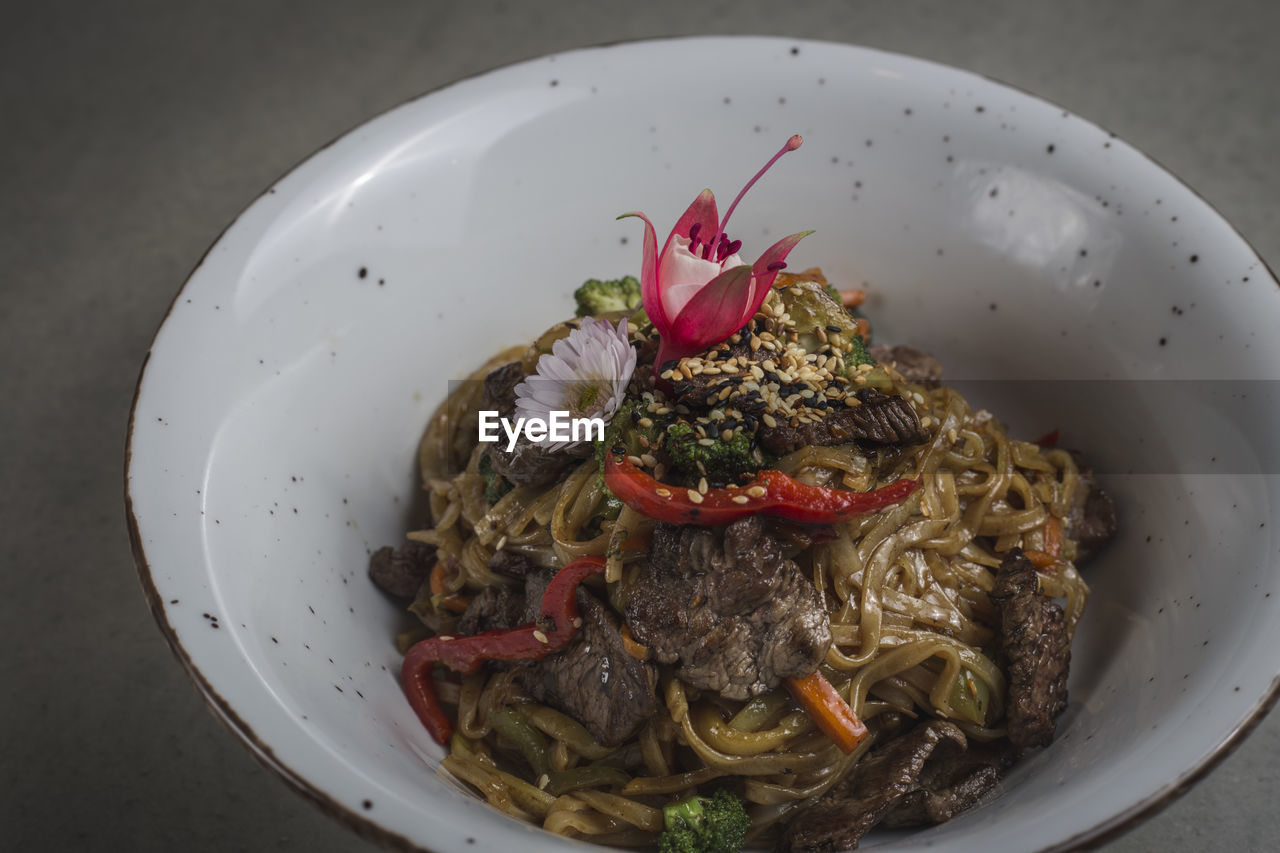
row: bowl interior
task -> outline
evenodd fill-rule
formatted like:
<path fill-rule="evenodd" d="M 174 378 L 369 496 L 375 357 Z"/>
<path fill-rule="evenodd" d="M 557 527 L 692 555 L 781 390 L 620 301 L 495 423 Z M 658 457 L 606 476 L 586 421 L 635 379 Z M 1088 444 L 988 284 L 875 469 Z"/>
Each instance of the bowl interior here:
<path fill-rule="evenodd" d="M 180 293 L 153 347 L 134 412 L 129 485 L 143 575 L 164 628 L 213 704 L 272 766 L 353 821 L 433 850 L 465 849 L 468 837 L 544 850 L 568 843 L 502 817 L 433 772 L 441 752 L 413 717 L 399 690 L 393 635 L 407 620 L 365 577 L 368 554 L 416 523 L 415 442 L 450 380 L 463 377 L 497 349 L 525 341 L 572 311 L 571 290 L 584 279 L 636 272 L 641 228 L 617 214 L 641 208 L 663 232 L 703 186 L 717 190 L 722 206 L 792 132 L 807 139 L 752 190 L 732 220 L 748 256 L 791 231 L 818 229 L 792 254 L 792 269 L 819 264 L 834 282 L 867 286 L 877 338 L 931 349 L 966 393 L 1028 439 L 1054 429 L 1095 460 L 1122 513 L 1119 540 L 1085 572 L 1095 591 L 1074 648 L 1070 706 L 1053 745 L 1026 758 L 984 806 L 925 832 L 880 834 L 865 842 L 909 849 L 932 843 L 1051 847 L 1100 833 L 1170 793 L 1248 718 L 1275 678 L 1274 462 L 1266 440 L 1280 425 L 1267 387 L 1280 347 L 1269 331 L 1280 315 L 1276 281 L 1231 228 L 1194 194 L 1129 146 L 1065 111 L 982 78 L 929 63 L 846 46 L 766 39 L 689 39 L 579 51 L 494 72 L 419 99 L 356 130 L 283 179 L 229 228 Z"/>

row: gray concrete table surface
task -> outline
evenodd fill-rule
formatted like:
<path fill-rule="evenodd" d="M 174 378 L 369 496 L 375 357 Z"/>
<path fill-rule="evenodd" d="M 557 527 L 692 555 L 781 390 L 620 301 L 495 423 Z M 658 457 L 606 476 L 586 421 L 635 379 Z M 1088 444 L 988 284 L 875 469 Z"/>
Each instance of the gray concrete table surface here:
<path fill-rule="evenodd" d="M 1273 42 L 1280 29 L 1280 5 L 1268 0 L 1201 2 L 799 2 L 611 3 L 246 1 L 189 3 L 132 1 L 8 4 L 0 30 L 0 432 L 4 568 L 0 576 L 0 671 L 6 695 L 0 701 L 0 848 L 23 851 L 373 850 L 265 771 L 211 715 L 164 645 L 139 592 L 125 527 L 122 498 L 123 447 L 131 394 L 148 344 L 185 276 L 226 224 L 264 188 L 326 141 L 416 94 L 484 70 L 555 51 L 625 39 L 704 33 L 774 34 L 860 43 L 971 69 L 1041 95 L 1119 134 L 1177 174 L 1222 212 L 1274 267 L 1280 262 L 1280 160 L 1280 60 Z M 1108 850 L 1274 849 L 1280 830 L 1280 719 L 1274 716 L 1201 784 L 1158 816 L 1109 845 Z"/>

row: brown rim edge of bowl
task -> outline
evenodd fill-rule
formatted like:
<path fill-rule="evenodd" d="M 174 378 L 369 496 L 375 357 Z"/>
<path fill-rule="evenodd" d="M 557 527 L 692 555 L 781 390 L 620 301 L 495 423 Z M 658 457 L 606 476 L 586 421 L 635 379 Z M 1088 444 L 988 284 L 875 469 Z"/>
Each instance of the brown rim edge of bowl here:
<path fill-rule="evenodd" d="M 1199 762 L 1169 785 L 1129 809 L 1082 832 L 1055 846 L 1044 848 L 1044 852 L 1086 849 L 1093 849 L 1121 836 L 1164 809 L 1187 792 L 1221 764 L 1259 725 L 1280 699 L 1280 675 L 1274 677 L 1260 700 L 1220 743 Z"/>
<path fill-rule="evenodd" d="M 135 566 L 149 608 L 170 650 L 217 719 L 244 743 L 261 764 L 319 809 L 367 840 L 408 853 L 433 853 L 343 805 L 296 774 L 284 764 L 218 694 L 188 656 L 168 620 L 145 555 L 129 488 L 134 422 L 137 405 L 154 341 L 189 283 L 211 251 L 250 208 L 292 172 L 358 128 L 429 95 L 499 70 L 542 58 L 538 56 L 484 69 L 422 91 L 346 129 L 293 164 L 241 210 L 211 243 L 173 297 L 139 369 L 128 421 L 124 464 L 124 497 L 127 523 Z M 1177 780 L 1121 813 L 1041 851 L 1045 853 L 1094 848 L 1121 836 L 1169 806 L 1222 763 L 1251 734 L 1280 700 L 1280 675 L 1276 676 L 1259 700 L 1226 736 Z M 1258 261 L 1275 286 L 1280 287 L 1280 278 L 1249 240 L 1199 192 L 1149 154 L 1103 126 L 1043 96 L 990 75 L 940 63 L 924 57 L 878 47 L 813 39 L 741 34 L 742 38 L 768 38 L 797 45 L 805 43 L 864 50 L 905 58 L 972 75 L 1063 110 L 1116 139 L 1185 188 L 1225 224 Z M 645 43 L 714 37 L 707 34 L 682 34 L 634 40 L 613 40 L 570 48 L 556 53 L 609 49 Z"/>

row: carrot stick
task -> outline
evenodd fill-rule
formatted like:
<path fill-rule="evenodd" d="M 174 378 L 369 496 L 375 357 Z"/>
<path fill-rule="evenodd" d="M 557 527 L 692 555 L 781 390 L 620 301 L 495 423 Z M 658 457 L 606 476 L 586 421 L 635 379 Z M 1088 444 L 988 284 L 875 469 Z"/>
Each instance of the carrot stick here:
<path fill-rule="evenodd" d="M 867 737 L 868 731 L 866 727 L 819 669 L 811 673 L 803 678 L 786 678 L 785 683 L 792 695 L 820 729 L 846 754 L 850 753 Z"/>
<path fill-rule="evenodd" d="M 432 569 L 429 575 L 430 590 L 437 609 L 442 608 L 460 614 L 465 612 L 470 601 L 464 596 L 457 593 L 450 594 L 445 586 L 444 577 L 444 561 L 438 561 Z"/>
<path fill-rule="evenodd" d="M 860 306 L 865 300 L 867 295 L 865 289 L 842 289 L 838 291 L 841 297 L 842 305 L 847 308 Z"/>
<path fill-rule="evenodd" d="M 1028 550 L 1023 553 L 1033 564 L 1038 569 L 1046 569 L 1054 567 L 1061 562 L 1061 553 L 1063 545 L 1064 532 L 1061 523 L 1054 517 L 1050 516 L 1045 523 L 1044 536 L 1044 550 Z"/>
<path fill-rule="evenodd" d="M 1053 557 L 1056 558 L 1060 555 L 1063 544 L 1063 529 L 1061 523 L 1054 516 L 1049 516 L 1045 524 L 1045 551 Z"/>

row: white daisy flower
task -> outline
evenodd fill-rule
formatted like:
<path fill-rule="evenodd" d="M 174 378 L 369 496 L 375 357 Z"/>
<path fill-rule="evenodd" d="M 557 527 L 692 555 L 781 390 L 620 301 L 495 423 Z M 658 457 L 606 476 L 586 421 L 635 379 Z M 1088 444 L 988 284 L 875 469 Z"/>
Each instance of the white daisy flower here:
<path fill-rule="evenodd" d="M 568 412 L 571 418 L 598 417 L 608 422 L 619 408 L 636 365 L 636 352 L 629 342 L 626 319 L 620 320 L 616 328 L 604 320 L 586 319 L 566 337 L 555 342 L 550 353 L 539 358 L 535 374 L 527 378 L 515 388 L 517 417 L 536 418 L 549 422 L 551 411 Z M 557 442 L 546 445 L 553 451 L 575 446 L 583 442 Z"/>

